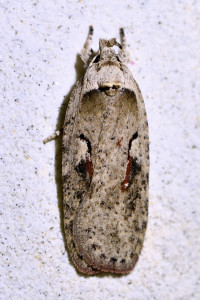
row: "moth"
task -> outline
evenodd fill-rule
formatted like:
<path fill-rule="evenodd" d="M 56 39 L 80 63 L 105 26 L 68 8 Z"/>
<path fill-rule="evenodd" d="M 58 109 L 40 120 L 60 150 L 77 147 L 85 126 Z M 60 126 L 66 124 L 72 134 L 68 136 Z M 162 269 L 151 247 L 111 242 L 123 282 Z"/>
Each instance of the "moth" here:
<path fill-rule="evenodd" d="M 122 274 L 128 273 L 134 268 L 142 248 L 147 224 L 148 210 L 149 145 L 148 126 L 144 102 L 139 88 L 127 66 L 129 61 L 124 30 L 120 28 L 121 45 L 114 38 L 107 40 L 99 39 L 99 51 L 95 54 L 91 48 L 93 29 L 91 25 L 85 46 L 81 53 L 82 60 L 88 66 L 84 76 L 76 85 L 71 95 L 68 106 L 63 127 L 62 161 L 64 221 L 65 232 L 67 245 L 72 261 L 79 272 L 87 274 L 95 274 L 101 272 L 108 272 Z M 117 54 L 114 48 L 118 48 Z"/>

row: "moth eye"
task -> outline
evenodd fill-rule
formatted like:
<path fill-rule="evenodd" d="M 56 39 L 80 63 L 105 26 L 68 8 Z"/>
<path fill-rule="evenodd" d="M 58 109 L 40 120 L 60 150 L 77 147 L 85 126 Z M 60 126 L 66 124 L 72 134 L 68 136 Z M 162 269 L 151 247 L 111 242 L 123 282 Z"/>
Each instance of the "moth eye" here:
<path fill-rule="evenodd" d="M 98 55 L 93 62 L 94 63 L 95 63 L 99 62 L 100 58 L 100 55 Z"/>

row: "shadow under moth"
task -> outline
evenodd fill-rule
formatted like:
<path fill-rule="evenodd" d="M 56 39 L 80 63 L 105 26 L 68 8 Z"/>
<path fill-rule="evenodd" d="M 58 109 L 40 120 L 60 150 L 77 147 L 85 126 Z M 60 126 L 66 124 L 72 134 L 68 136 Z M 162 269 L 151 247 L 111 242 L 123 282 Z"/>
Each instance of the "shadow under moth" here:
<path fill-rule="evenodd" d="M 108 272 L 122 274 L 128 273 L 134 268 L 142 248 L 147 224 L 148 210 L 149 145 L 148 126 L 144 103 L 140 90 L 131 73 L 126 65 L 129 61 L 129 57 L 126 47 L 126 41 L 123 28 L 120 30 L 121 44 L 117 42 L 115 38 L 109 40 L 99 39 L 99 53 L 94 53 L 91 48 L 93 29 L 91 26 L 85 46 L 81 53 L 82 60 L 88 66 L 84 76 L 76 85 L 72 92 L 68 106 L 63 127 L 62 166 L 64 204 L 64 223 L 67 246 L 72 260 L 78 271 L 82 273 L 91 274 L 102 272 Z M 114 45 L 119 48 L 118 53 L 114 51 Z M 50 137 L 58 136 L 58 132 Z"/>

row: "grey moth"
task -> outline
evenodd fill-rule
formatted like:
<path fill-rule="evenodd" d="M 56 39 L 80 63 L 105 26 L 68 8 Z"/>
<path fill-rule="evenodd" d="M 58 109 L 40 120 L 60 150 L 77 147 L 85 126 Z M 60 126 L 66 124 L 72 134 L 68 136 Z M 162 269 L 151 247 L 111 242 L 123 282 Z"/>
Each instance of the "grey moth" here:
<path fill-rule="evenodd" d="M 72 260 L 77 270 L 82 273 L 89 274 L 104 272 L 123 274 L 129 273 L 135 266 L 142 248 L 147 224 L 148 210 L 149 145 L 148 126 L 144 103 L 139 87 L 127 66 L 129 58 L 126 48 L 126 41 L 123 28 L 120 30 L 121 38 L 121 45 L 113 38 L 109 40 L 99 39 L 99 53 L 94 53 L 91 48 L 93 29 L 91 26 L 81 57 L 87 67 L 84 77 L 76 85 L 71 95 L 66 114 L 63 129 L 62 160 L 64 223 L 67 246 Z M 119 48 L 116 52 L 114 48 Z"/>

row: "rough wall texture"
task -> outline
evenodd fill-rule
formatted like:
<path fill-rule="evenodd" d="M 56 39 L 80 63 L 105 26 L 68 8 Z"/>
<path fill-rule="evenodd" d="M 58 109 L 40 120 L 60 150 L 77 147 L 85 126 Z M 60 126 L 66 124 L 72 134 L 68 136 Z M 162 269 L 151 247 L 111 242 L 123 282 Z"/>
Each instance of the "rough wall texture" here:
<path fill-rule="evenodd" d="M 200 48 L 199 29 L 200 4 L 196 1 L 149 1 L 113 0 L 53 1 L 4 1 L 0 4 L 1 40 L 0 58 L 1 78 L 1 127 L 0 162 L 1 166 L 0 193 L 0 251 L 1 255 L 0 274 L 0 299 L 127 299 L 198 299 L 200 292 L 198 277 L 200 267 L 199 258 L 199 221 L 200 173 L 199 168 L 200 150 L 199 53 Z M 84 44 L 90 23 L 94 26 L 94 49 L 98 49 L 98 38 L 119 37 L 119 27 L 125 27 L 132 62 L 130 68 L 142 91 L 146 106 L 149 123 L 151 145 L 150 198 L 149 223 L 143 251 L 136 268 L 127 276 L 98 276 L 88 277 L 77 274 L 73 266 L 69 261 L 64 242 L 62 228 L 60 169 L 61 164 L 60 149 L 60 141 L 48 143 L 44 147 L 42 140 L 54 131 L 63 122 L 63 114 L 71 88 L 82 73 L 80 60 L 76 56 Z"/>

